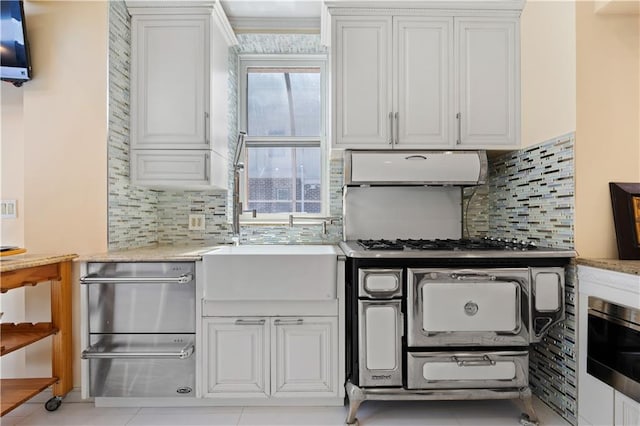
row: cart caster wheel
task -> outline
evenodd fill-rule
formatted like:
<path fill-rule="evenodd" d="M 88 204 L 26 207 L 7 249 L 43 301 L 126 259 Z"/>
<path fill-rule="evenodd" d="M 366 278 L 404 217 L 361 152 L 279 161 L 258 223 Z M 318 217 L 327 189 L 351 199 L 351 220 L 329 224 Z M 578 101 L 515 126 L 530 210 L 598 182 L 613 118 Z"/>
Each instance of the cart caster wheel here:
<path fill-rule="evenodd" d="M 60 406 L 62 402 L 62 398 L 60 397 L 52 397 L 52 398 L 48 400 L 45 404 L 45 409 L 48 411 L 56 411 Z"/>
<path fill-rule="evenodd" d="M 523 426 L 538 426 L 539 424 L 538 420 L 534 421 L 530 420 L 529 416 L 526 414 L 522 414 L 520 418 L 520 424 Z"/>

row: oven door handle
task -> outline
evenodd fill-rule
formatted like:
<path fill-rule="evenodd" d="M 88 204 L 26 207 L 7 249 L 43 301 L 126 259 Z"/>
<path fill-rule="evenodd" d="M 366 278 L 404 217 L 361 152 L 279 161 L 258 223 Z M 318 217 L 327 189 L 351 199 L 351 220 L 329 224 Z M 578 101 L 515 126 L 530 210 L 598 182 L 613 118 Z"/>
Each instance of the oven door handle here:
<path fill-rule="evenodd" d="M 484 273 L 452 273 L 448 276 L 452 279 L 461 281 L 468 280 L 482 280 L 493 281 L 498 280 L 496 276 Z"/>
<path fill-rule="evenodd" d="M 94 348 L 90 347 L 82 352 L 81 358 L 84 359 L 185 359 L 190 357 L 194 351 L 194 344 L 189 344 L 177 352 L 100 352 L 96 352 Z"/>
<path fill-rule="evenodd" d="M 636 331 L 640 332 L 640 325 L 615 316 L 610 315 L 592 308 L 588 308 L 588 315 L 594 316 L 602 319 Z"/>
<path fill-rule="evenodd" d="M 454 362 L 460 367 L 471 366 L 492 366 L 496 364 L 496 361 L 490 359 L 488 355 L 483 355 L 485 356 L 479 357 L 461 358 L 457 356 L 452 356 L 451 359 Z"/>
<path fill-rule="evenodd" d="M 175 277 L 102 277 L 94 275 L 88 275 L 80 278 L 81 284 L 93 284 L 97 283 L 108 284 L 122 284 L 126 283 L 131 284 L 131 283 L 140 284 L 161 284 L 165 283 L 174 284 L 187 284 L 193 280 L 193 274 L 188 273 Z"/>

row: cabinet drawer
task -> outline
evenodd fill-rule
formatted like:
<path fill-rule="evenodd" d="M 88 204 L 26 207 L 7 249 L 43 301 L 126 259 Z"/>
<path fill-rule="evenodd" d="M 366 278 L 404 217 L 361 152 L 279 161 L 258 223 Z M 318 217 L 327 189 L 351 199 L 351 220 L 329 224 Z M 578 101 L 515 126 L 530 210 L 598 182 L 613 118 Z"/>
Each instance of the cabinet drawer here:
<path fill-rule="evenodd" d="M 210 176 L 210 161 L 211 155 L 210 151 L 168 150 L 134 150 L 131 173 L 133 182 L 141 184 L 165 184 L 169 185 L 182 184 L 207 184 Z"/>
<path fill-rule="evenodd" d="M 498 352 L 435 352 L 407 353 L 408 389 L 465 388 L 490 388 L 523 387 L 528 385 L 528 351 L 502 351 Z"/>

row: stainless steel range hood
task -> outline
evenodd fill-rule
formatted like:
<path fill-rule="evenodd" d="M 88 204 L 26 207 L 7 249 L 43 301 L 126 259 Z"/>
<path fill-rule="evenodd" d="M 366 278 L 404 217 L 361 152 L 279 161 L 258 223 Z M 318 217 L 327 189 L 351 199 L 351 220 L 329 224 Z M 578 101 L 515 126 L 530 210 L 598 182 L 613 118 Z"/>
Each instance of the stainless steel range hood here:
<path fill-rule="evenodd" d="M 485 151 L 345 151 L 344 185 L 454 185 L 459 186 L 476 185 L 485 183 L 487 172 L 487 157 Z"/>

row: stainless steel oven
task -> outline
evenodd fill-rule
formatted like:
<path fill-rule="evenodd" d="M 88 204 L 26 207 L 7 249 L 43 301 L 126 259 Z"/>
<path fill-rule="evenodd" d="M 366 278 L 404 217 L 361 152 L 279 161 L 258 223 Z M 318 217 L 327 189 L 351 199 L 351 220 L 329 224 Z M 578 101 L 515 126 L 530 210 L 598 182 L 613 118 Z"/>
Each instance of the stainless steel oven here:
<path fill-rule="evenodd" d="M 86 273 L 81 279 L 82 298 L 86 313 L 86 335 L 82 337 L 86 345 L 81 357 L 89 364 L 86 370 L 88 397 L 194 397 L 196 392 L 195 361 L 195 262 L 91 262 L 86 265 Z"/>
<path fill-rule="evenodd" d="M 588 301 L 587 372 L 593 376 L 601 380 L 636 401 L 640 402 L 640 310 L 616 304 L 591 296 Z"/>

